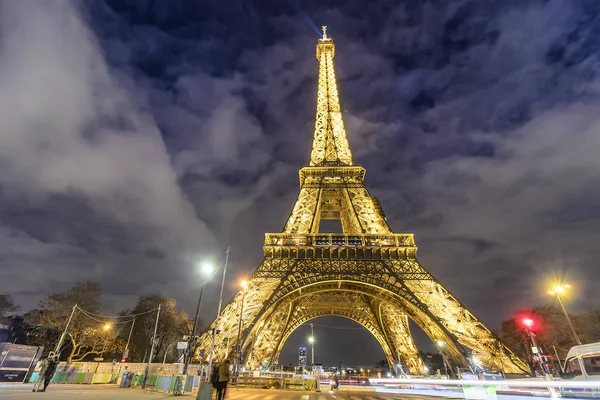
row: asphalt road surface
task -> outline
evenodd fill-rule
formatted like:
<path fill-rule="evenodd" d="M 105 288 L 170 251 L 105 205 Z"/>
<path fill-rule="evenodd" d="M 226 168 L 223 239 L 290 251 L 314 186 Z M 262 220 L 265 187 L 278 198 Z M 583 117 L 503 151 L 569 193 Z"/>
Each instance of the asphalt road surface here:
<path fill-rule="evenodd" d="M 0 400 L 43 399 L 47 400 L 82 399 L 136 400 L 137 399 L 153 400 L 174 399 L 173 394 L 137 389 L 121 389 L 114 386 L 100 386 L 51 384 L 45 393 L 31 393 L 32 385 L 6 385 L 0 386 Z M 320 393 L 293 391 L 240 389 L 230 388 L 225 400 L 396 400 L 401 399 L 406 400 L 445 399 L 442 397 L 431 397 L 427 396 L 353 391 L 325 391 Z M 177 398 L 184 399 L 195 399 L 195 395 L 188 394 Z"/>

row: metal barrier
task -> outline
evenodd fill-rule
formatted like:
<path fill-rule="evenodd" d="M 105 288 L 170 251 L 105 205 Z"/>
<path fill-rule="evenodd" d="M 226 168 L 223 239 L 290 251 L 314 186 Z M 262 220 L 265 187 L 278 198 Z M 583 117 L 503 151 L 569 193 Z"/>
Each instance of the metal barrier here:
<path fill-rule="evenodd" d="M 313 380 L 287 376 L 278 376 L 275 374 L 265 375 L 260 376 L 244 375 L 237 377 L 232 377 L 231 386 L 235 386 L 241 388 L 269 389 L 301 390 L 299 391 L 311 390 L 314 386 Z"/>
<path fill-rule="evenodd" d="M 176 390 L 177 380 L 179 379 L 183 379 L 183 376 L 177 376 L 157 376 L 155 382 L 154 386 L 154 390 L 158 391 L 173 392 Z M 200 382 L 200 376 L 185 376 L 185 382 L 183 385 L 183 392 L 191 393 L 193 390 L 193 388 L 198 386 Z"/>
<path fill-rule="evenodd" d="M 257 376 L 252 373 L 247 373 L 232 377 L 230 385 L 240 388 L 257 389 L 275 389 L 298 390 L 311 390 L 314 386 L 314 380 L 303 377 L 292 373 L 284 372 L 263 372 Z"/>
<path fill-rule="evenodd" d="M 58 372 L 55 373 L 51 382 L 54 383 L 81 384 L 100 384 L 117 383 L 120 374 L 97 374 L 87 373 L 65 372 Z M 36 382 L 40 375 L 36 372 L 32 374 L 32 375 L 29 381 L 31 383 Z"/>

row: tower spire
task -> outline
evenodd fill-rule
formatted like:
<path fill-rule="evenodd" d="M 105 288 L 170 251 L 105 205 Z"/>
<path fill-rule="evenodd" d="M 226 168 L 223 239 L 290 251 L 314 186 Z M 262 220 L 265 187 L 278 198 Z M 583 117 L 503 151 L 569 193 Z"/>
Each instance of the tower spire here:
<path fill-rule="evenodd" d="M 335 165 L 353 165 L 352 155 L 348 143 L 342 117 L 333 62 L 335 47 L 332 38 L 327 36 L 327 26 L 323 26 L 323 36 L 318 41 L 316 48 L 316 56 L 319 61 L 319 74 L 316 119 L 314 136 L 310 162 L 310 166 Z"/>

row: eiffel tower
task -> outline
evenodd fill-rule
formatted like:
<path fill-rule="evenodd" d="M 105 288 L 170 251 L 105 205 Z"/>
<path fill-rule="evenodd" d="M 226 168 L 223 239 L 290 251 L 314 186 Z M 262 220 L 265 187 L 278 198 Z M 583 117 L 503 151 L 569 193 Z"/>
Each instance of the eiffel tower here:
<path fill-rule="evenodd" d="M 215 327 L 215 321 L 200 337 L 196 354 L 208 355 L 212 346 L 212 333 L 216 329 L 213 357 L 216 362 L 243 354 L 242 365 L 251 368 L 261 366 L 268 368 L 276 363 L 285 342 L 295 329 L 313 319 L 324 316 L 340 316 L 357 322 L 369 331 L 380 344 L 391 368 L 399 363 L 412 374 L 425 374 L 425 368 L 409 329 L 409 319 L 415 322 L 440 349 L 445 360 L 453 367 L 477 367 L 509 373 L 521 373 L 528 370 L 524 362 L 518 358 L 430 274 L 419 263 L 413 234 L 394 234 L 388 224 L 378 199 L 370 195 L 364 184 L 365 168 L 354 163 L 344 128 L 333 62 L 336 47 L 323 26 L 323 36 L 317 41 L 316 52 L 319 68 L 316 121 L 310 163 L 299 171 L 300 192 L 282 232 L 265 234 L 264 260 L 252 276 L 246 289 L 240 291 L 222 311 Z M 343 234 L 321 233 L 319 229 L 321 220 L 338 220 L 341 224 Z"/>

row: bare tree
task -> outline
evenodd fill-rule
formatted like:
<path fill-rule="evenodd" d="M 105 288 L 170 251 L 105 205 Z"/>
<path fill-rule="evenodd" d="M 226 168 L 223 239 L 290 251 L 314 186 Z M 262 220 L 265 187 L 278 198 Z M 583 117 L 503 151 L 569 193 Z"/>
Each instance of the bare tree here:
<path fill-rule="evenodd" d="M 95 282 L 83 282 L 77 284 L 65 292 L 50 294 L 39 303 L 39 309 L 32 311 L 26 315 L 26 321 L 40 337 L 56 339 L 64 328 L 74 305 L 77 304 L 84 312 L 77 310 L 68 329 L 68 341 L 64 347 L 68 352 L 66 358 L 67 362 L 80 361 L 93 354 L 100 354 L 104 351 L 110 352 L 123 345 L 117 340 L 115 340 L 116 334 L 114 327 L 104 331 L 103 326 L 109 321 L 104 321 L 100 315 L 103 309 L 100 299 L 102 292 L 101 286 Z"/>

